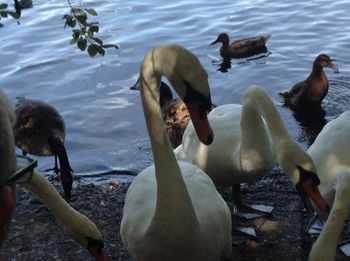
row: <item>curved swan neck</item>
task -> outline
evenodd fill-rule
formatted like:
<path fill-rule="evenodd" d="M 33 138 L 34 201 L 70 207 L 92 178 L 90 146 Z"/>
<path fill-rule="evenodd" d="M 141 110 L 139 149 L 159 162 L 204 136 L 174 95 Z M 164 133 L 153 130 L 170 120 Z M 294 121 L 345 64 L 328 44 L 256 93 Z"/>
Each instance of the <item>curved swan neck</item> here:
<path fill-rule="evenodd" d="M 175 64 L 177 59 L 181 59 L 181 57 L 174 57 L 174 53 L 162 52 L 162 48 L 151 51 L 145 58 L 141 67 L 140 81 L 142 101 L 148 132 L 150 137 L 154 160 L 156 180 L 157 182 L 157 195 L 156 208 L 153 220 L 153 224 L 160 222 L 168 222 L 177 216 L 177 218 L 181 217 L 196 222 L 196 215 L 177 161 L 171 145 L 166 134 L 161 111 L 159 99 L 159 93 L 160 79 L 162 75 L 166 76 L 169 81 L 176 81 L 176 76 Z M 177 205 L 181 202 L 181 208 Z M 161 63 L 165 63 L 163 67 Z"/>
<path fill-rule="evenodd" d="M 241 128 L 241 146 L 240 150 L 241 156 L 241 160 L 243 165 L 246 158 L 246 163 L 249 164 L 254 161 L 254 157 L 258 154 L 260 160 L 266 158 L 266 159 L 270 158 L 274 154 L 273 149 L 271 146 L 271 138 L 266 128 L 263 120 L 259 112 L 250 105 L 244 104 L 242 110 L 240 126 Z M 252 166 L 253 169 L 256 169 L 256 166 Z"/>
<path fill-rule="evenodd" d="M 101 239 L 102 237 L 94 224 L 85 216 L 81 214 L 70 206 L 59 194 L 58 192 L 48 180 L 35 170 L 34 169 L 32 177 L 28 180 L 23 182 L 23 185 L 30 191 L 40 198 L 53 214 L 62 224 L 65 229 L 65 231 L 84 247 L 87 247 L 83 241 L 85 237 L 81 235 L 77 235 L 77 233 L 84 233 L 81 231 L 86 231 L 86 234 L 91 236 L 93 235 Z"/>
<path fill-rule="evenodd" d="M 290 136 L 285 126 L 284 125 L 280 115 L 273 103 L 266 93 L 256 86 L 251 86 L 247 91 L 244 98 L 244 106 L 250 106 L 257 110 L 264 119 L 268 127 L 269 132 L 276 147 L 277 147 L 279 142 L 288 139 L 289 141 Z"/>
<path fill-rule="evenodd" d="M 350 172 L 342 172 L 337 175 L 335 183 L 335 196 L 332 207 L 324 227 L 316 242 L 314 244 L 310 256 L 310 260 L 312 260 L 313 255 L 323 250 L 328 252 L 333 254 L 333 258 L 329 260 L 335 260 L 336 248 L 346 220 L 349 214 L 350 210 L 350 189 L 348 185 L 350 181 Z"/>

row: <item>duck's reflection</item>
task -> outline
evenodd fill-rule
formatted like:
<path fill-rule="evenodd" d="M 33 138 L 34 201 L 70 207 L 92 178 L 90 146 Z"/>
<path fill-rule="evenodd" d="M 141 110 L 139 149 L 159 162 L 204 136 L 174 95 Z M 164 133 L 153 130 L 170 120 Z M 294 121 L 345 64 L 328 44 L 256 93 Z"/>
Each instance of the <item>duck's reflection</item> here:
<path fill-rule="evenodd" d="M 217 70 L 223 72 L 221 73 L 225 73 L 229 71 L 227 70 L 231 68 L 231 59 L 229 58 L 223 58 L 221 65 L 220 63 L 219 66 Z"/>
<path fill-rule="evenodd" d="M 296 120 L 301 128 L 301 133 L 298 139 L 299 142 L 306 142 L 307 146 L 310 146 L 314 141 L 324 126 L 327 122 L 326 117 L 325 119 L 326 111 L 320 106 L 315 106 L 311 107 L 301 108 L 298 109 L 292 108 L 293 116 Z"/>

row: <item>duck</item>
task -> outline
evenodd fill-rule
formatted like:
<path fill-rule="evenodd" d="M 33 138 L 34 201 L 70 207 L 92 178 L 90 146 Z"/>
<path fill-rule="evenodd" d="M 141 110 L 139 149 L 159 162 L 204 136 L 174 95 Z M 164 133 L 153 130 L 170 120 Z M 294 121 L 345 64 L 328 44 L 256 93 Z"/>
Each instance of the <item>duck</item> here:
<path fill-rule="evenodd" d="M 175 148 L 181 144 L 182 137 L 185 130 L 190 120 L 190 115 L 186 106 L 184 102 L 179 98 L 174 98 L 173 94 L 169 85 L 162 80 L 159 88 L 160 104 L 167 134 L 173 148 Z M 140 90 L 139 78 L 137 81 L 130 89 L 135 90 Z M 216 105 L 212 104 L 213 109 Z"/>
<path fill-rule="evenodd" d="M 174 148 L 178 147 L 181 143 L 183 134 L 190 120 L 190 115 L 186 105 L 180 98 L 174 98 L 170 86 L 163 82 L 160 86 L 160 105 L 162 110 L 163 116 L 164 121 L 167 134 L 173 147 Z M 212 104 L 211 111 L 217 105 Z"/>
<path fill-rule="evenodd" d="M 65 202 L 51 183 L 46 180 L 36 169 L 27 173 L 17 182 L 22 184 L 29 191 L 33 193 L 37 196 L 48 206 L 51 211 L 63 226 L 65 230 L 74 240 L 87 249 L 94 258 L 98 261 L 107 261 L 107 257 L 103 252 L 103 241 L 101 233 L 93 222 L 85 216 L 76 211 Z M 0 89 L 0 149 L 1 153 L 0 174 L 0 248 L 10 229 L 11 221 L 15 211 L 17 202 L 16 193 L 17 186 L 15 181 L 9 181 L 9 177 L 13 175 L 17 170 L 22 169 L 24 166 L 18 163 L 15 151 L 15 140 L 13 130 L 16 121 L 14 109 L 12 105 L 5 94 Z"/>
<path fill-rule="evenodd" d="M 319 190 L 331 208 L 327 216 L 323 212 L 316 208 L 318 214 L 326 220 L 325 224 L 320 234 L 311 249 L 308 260 L 311 261 L 322 260 L 327 261 L 336 260 L 337 245 L 339 240 L 345 223 L 350 213 L 350 156 L 348 152 L 350 144 L 349 136 L 350 128 L 350 111 L 345 111 L 337 118 L 327 123 L 324 127 L 308 150 L 309 155 L 312 157 L 321 183 Z"/>
<path fill-rule="evenodd" d="M 307 79 L 296 84 L 288 91 L 284 92 L 280 92 L 279 94 L 284 100 L 285 105 L 289 106 L 295 109 L 304 109 L 316 107 L 320 105 L 322 101 L 328 93 L 329 84 L 328 79 L 322 68 L 329 67 L 333 72 L 337 73 L 339 71 L 337 65 L 333 63 L 331 58 L 326 54 L 321 54 L 316 57 L 313 63 L 312 71 L 311 72 Z"/>
<path fill-rule="evenodd" d="M 186 129 L 187 125 L 190 120 L 190 115 L 188 110 L 185 104 L 181 99 L 177 98 L 173 98 L 171 90 L 169 86 L 165 84 L 160 86 L 160 105 L 162 110 L 163 116 L 164 121 L 167 134 L 174 149 L 181 144 L 182 137 L 185 129 Z"/>
<path fill-rule="evenodd" d="M 2 243 L 5 239 L 9 231 L 12 218 L 15 212 L 16 208 L 16 188 L 15 184 L 6 184 L 7 177 L 8 177 L 16 171 L 17 161 L 15 151 L 13 129 L 15 122 L 15 114 L 12 106 L 6 95 L 0 90 L 0 152 L 1 159 L 0 164 L 0 235 L 0 248 Z"/>
<path fill-rule="evenodd" d="M 211 107 L 211 100 L 207 74 L 196 56 L 185 48 L 178 45 L 159 45 L 150 50 L 145 56 L 141 65 L 140 74 L 141 97 L 145 118 L 153 152 L 154 164 L 141 171 L 134 179 L 127 191 L 120 231 L 122 240 L 132 259 L 141 261 L 146 260 L 160 260 L 213 261 L 231 258 L 231 215 L 228 206 L 216 189 L 209 176 L 198 167 L 189 163 L 176 160 L 172 147 L 165 131 L 159 99 L 159 88 L 161 77 L 165 76 L 186 104 L 199 139 L 203 143 L 209 145 L 213 140 L 213 133 L 207 118 L 207 112 Z"/>
<path fill-rule="evenodd" d="M 306 208 L 311 211 L 309 198 L 313 200 L 320 209 L 327 212 L 328 206 L 317 189 L 318 181 L 316 169 L 311 158 L 290 136 L 276 108 L 268 94 L 260 86 L 252 85 L 245 92 L 243 104 L 227 104 L 216 107 L 208 115 L 209 122 L 215 135 L 215 139 L 211 145 L 207 146 L 199 141 L 195 134 L 194 128 L 190 121 L 183 135 L 182 144 L 175 149 L 175 153 L 178 160 L 183 160 L 195 164 L 207 173 L 216 185 L 227 186 L 232 186 L 233 192 L 233 212 L 239 217 L 243 211 L 256 212 L 248 206 L 242 203 L 240 197 L 240 183 L 252 183 L 268 174 L 277 162 L 298 190 Z"/>
<path fill-rule="evenodd" d="M 58 173 L 57 158 L 58 156 L 60 167 L 60 177 L 64 192 L 65 201 L 69 202 L 71 198 L 71 193 L 73 181 L 73 171 L 70 165 L 66 149 L 64 145 L 66 130 L 64 119 L 54 107 L 43 101 L 24 98 L 18 98 L 16 103 L 15 110 L 17 120 L 14 127 L 15 143 L 25 154 L 27 153 L 39 156 L 55 156 L 55 165 L 54 170 L 56 174 Z"/>
<path fill-rule="evenodd" d="M 209 45 L 213 45 L 220 42 L 222 45 L 220 49 L 220 55 L 224 58 L 244 58 L 258 54 L 262 53 L 267 52 L 266 43 L 271 37 L 271 35 L 265 35 L 254 37 L 246 38 L 234 41 L 230 44 L 229 37 L 227 33 L 221 33 L 214 42 Z"/>
<path fill-rule="evenodd" d="M 25 188 L 39 198 L 44 203 L 59 222 L 64 227 L 64 232 L 77 242 L 80 245 L 85 248 L 96 261 L 107 261 L 108 259 L 107 255 L 103 252 L 104 244 L 102 235 L 97 226 L 90 219 L 73 208 L 63 199 L 55 188 L 43 175 L 35 169 L 28 173 L 16 182 Z M 17 163 L 17 170 L 22 168 L 25 166 Z"/>

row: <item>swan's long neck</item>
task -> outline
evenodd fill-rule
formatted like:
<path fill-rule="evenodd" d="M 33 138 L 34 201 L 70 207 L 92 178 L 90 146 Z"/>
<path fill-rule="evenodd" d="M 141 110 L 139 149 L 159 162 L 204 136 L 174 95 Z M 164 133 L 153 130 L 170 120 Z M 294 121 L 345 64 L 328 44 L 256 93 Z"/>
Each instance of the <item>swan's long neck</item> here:
<path fill-rule="evenodd" d="M 350 182 L 350 172 L 342 172 L 337 174 L 334 186 L 335 192 L 335 196 L 332 207 L 324 227 L 316 242 L 314 244 L 310 253 L 309 260 L 317 260 L 313 257 L 323 251 L 326 251 L 328 256 L 331 258 L 326 260 L 333 260 L 335 259 L 337 244 L 339 240 L 341 234 L 346 220 L 349 215 L 350 209 L 350 187 L 348 186 Z"/>
<path fill-rule="evenodd" d="M 77 234 L 86 231 L 86 235 L 90 235 L 92 236 L 97 234 L 98 239 L 103 237 L 97 232 L 95 232 L 96 226 L 85 216 L 81 214 L 70 206 L 59 194 L 50 182 L 34 169 L 32 177 L 28 180 L 25 179 L 29 174 L 26 175 L 26 177 L 22 178 L 23 185 L 30 191 L 40 198 L 53 214 L 62 224 L 66 232 L 71 236 L 78 242 L 85 247 L 88 247 L 81 241 L 84 237 Z M 93 230 L 95 231 L 92 233 L 87 232 Z M 20 179 L 19 183 L 22 181 Z"/>
<path fill-rule="evenodd" d="M 256 110 L 264 119 L 268 127 L 269 134 L 270 134 L 273 142 L 276 149 L 278 149 L 280 142 L 291 139 L 289 134 L 281 118 L 281 117 L 273 103 L 266 93 L 257 87 L 254 87 L 249 89 L 246 93 L 244 101 L 244 106 L 250 106 Z"/>
<path fill-rule="evenodd" d="M 194 225 L 197 222 L 195 212 L 184 181 L 176 158 L 165 131 L 159 100 L 159 95 L 160 75 L 163 74 L 155 69 L 154 61 L 146 57 L 141 71 L 141 93 L 144 112 L 153 152 L 156 179 L 157 183 L 157 196 L 155 213 L 153 219 L 152 224 L 155 228 L 161 223 L 170 223 L 175 217 L 178 223 L 182 219 L 187 221 L 183 223 Z"/>
<path fill-rule="evenodd" d="M 270 161 L 274 153 L 273 149 L 271 145 L 271 141 L 270 136 L 267 131 L 263 120 L 260 114 L 256 109 L 249 105 L 244 104 L 242 110 L 240 126 L 241 128 L 241 135 L 240 158 L 241 164 L 243 169 L 248 172 L 255 171 L 258 169 L 261 170 L 259 166 L 263 167 L 266 166 L 266 161 Z"/>

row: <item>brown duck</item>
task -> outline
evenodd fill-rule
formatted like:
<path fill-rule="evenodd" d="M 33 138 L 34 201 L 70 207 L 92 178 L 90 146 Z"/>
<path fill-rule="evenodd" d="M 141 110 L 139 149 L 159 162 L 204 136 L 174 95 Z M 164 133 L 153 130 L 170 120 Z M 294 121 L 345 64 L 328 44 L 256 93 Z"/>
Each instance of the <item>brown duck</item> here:
<path fill-rule="evenodd" d="M 328 55 L 324 54 L 318 55 L 313 63 L 313 67 L 311 72 L 307 79 L 294 85 L 288 92 L 278 93 L 285 99 L 285 104 L 295 108 L 306 107 L 312 107 L 319 106 L 326 95 L 328 91 L 329 86 L 327 77 L 323 70 L 324 67 L 329 67 L 334 73 L 338 72 L 337 65 L 333 64 L 331 59 Z"/>
<path fill-rule="evenodd" d="M 159 92 L 160 96 L 160 105 L 165 125 L 166 131 L 172 146 L 174 148 L 181 144 L 183 134 L 190 120 L 190 115 L 187 108 L 185 104 L 181 99 L 177 98 L 173 98 L 173 95 L 171 89 L 165 82 L 161 81 Z M 130 89 L 135 90 L 140 90 L 139 79 L 137 81 Z M 213 109 L 215 106 L 213 104 Z"/>
<path fill-rule="evenodd" d="M 185 104 L 181 99 L 177 98 L 174 99 L 170 88 L 165 82 L 161 82 L 160 89 L 160 103 L 164 121 L 167 134 L 170 140 L 173 147 L 174 148 L 180 145 L 182 141 L 182 137 L 187 126 L 190 120 L 190 115 L 188 110 Z M 213 103 L 212 109 L 216 107 Z"/>
<path fill-rule="evenodd" d="M 55 156 L 55 165 L 54 170 L 58 174 L 57 157 L 59 158 L 60 168 L 60 177 L 64 192 L 66 202 L 70 201 L 73 178 L 73 172 L 70 165 L 64 144 L 65 136 L 65 124 L 64 120 L 54 107 L 46 103 L 41 101 L 23 98 L 19 98 L 17 101 L 15 111 L 17 117 L 14 129 L 15 139 L 16 145 L 23 150 L 24 153 L 28 153 L 40 156 Z"/>
<path fill-rule="evenodd" d="M 229 41 L 229 37 L 227 33 L 221 33 L 214 42 L 211 43 L 211 45 L 221 42 L 222 44 L 220 49 L 220 53 L 223 58 L 243 58 L 258 54 L 260 53 L 267 52 L 267 49 L 265 45 L 268 40 L 270 39 L 271 35 L 260 36 L 241 39 L 235 41 L 230 44 Z"/>

